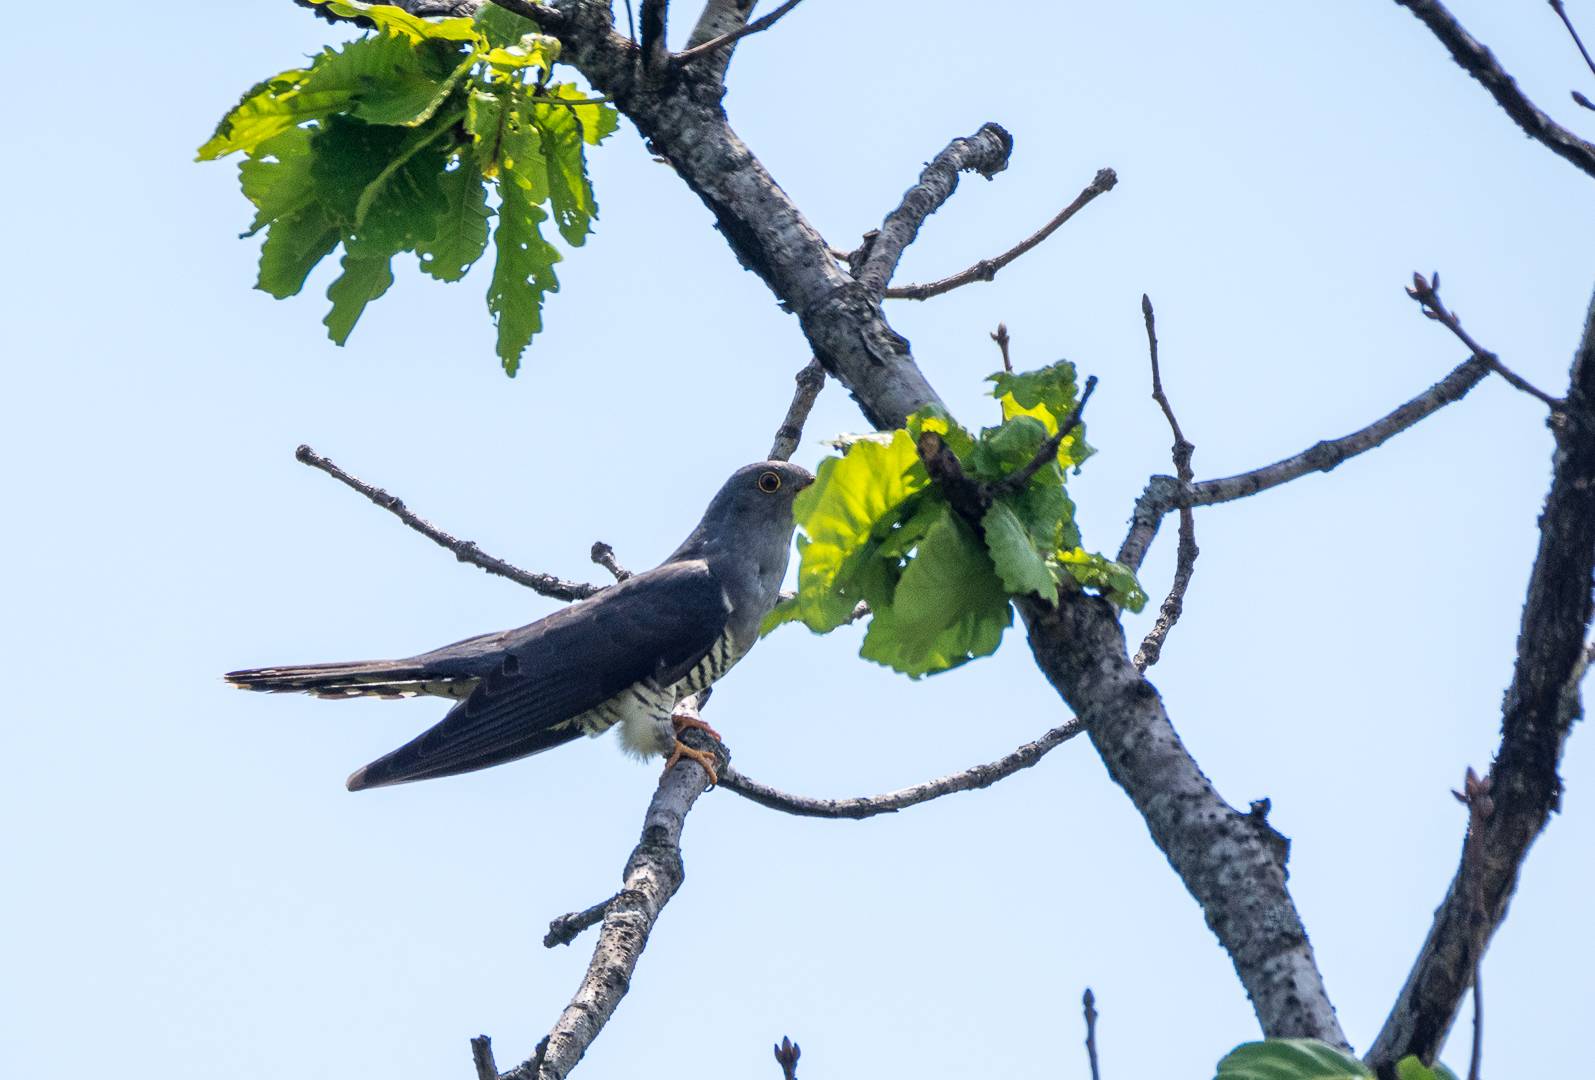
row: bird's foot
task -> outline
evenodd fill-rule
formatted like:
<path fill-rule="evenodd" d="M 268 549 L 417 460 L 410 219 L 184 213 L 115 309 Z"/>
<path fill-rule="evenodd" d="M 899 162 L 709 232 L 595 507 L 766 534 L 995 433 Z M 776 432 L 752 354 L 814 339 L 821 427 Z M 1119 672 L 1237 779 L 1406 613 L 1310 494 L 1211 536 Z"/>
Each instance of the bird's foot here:
<path fill-rule="evenodd" d="M 710 787 L 716 786 L 718 779 L 715 763 L 715 756 L 712 752 L 698 750 L 681 741 L 680 736 L 687 728 L 700 728 L 719 741 L 720 737 L 714 729 L 700 719 L 683 716 L 672 716 L 671 723 L 677 737 L 674 750 L 668 759 L 661 779 L 684 757 L 691 759 L 701 766 L 708 776 Z"/>

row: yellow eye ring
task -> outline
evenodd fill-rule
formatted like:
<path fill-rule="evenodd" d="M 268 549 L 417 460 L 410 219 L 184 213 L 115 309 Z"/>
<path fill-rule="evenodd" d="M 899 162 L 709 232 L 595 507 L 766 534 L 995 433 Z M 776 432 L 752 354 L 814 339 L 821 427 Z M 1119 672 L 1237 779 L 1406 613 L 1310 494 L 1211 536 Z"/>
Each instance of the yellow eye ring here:
<path fill-rule="evenodd" d="M 758 482 L 758 486 L 760 490 L 766 493 L 774 493 L 781 487 L 781 479 L 779 475 L 772 471 L 766 471 L 760 475 Z"/>

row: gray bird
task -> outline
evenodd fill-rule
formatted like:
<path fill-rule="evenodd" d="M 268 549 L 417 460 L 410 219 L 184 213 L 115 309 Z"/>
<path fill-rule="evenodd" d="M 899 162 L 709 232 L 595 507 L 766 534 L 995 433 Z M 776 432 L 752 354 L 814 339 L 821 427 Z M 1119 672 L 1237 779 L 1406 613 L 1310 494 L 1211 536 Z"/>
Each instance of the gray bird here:
<path fill-rule="evenodd" d="M 585 734 L 595 736 L 619 723 L 623 747 L 644 758 L 672 750 L 698 758 L 713 777 L 712 761 L 676 741 L 670 713 L 679 699 L 709 687 L 735 664 L 758 639 L 761 622 L 775 605 L 787 566 L 793 528 L 793 497 L 815 480 L 808 471 L 784 461 L 767 461 L 738 469 L 715 496 L 697 527 L 664 563 L 522 628 L 478 636 L 406 659 L 233 671 L 224 677 L 241 688 L 269 692 L 307 692 L 320 697 L 436 695 L 459 701 L 439 723 L 412 741 L 355 772 L 346 783 L 350 791 L 474 771 L 547 750 Z"/>

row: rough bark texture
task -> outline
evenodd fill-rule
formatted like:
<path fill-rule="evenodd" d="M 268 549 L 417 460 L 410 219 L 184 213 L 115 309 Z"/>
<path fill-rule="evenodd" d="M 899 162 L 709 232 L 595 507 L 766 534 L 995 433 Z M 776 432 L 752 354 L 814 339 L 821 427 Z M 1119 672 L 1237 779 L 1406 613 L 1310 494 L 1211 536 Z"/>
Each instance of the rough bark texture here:
<path fill-rule="evenodd" d="M 1541 539 L 1523 612 L 1514 677 L 1503 702 L 1502 744 L 1488 778 L 1495 807 L 1483 830 L 1483 889 L 1489 923 L 1484 942 L 1505 917 L 1523 858 L 1560 803 L 1561 783 L 1557 770 L 1570 725 L 1579 715 L 1576 684 L 1586 661 L 1584 645 L 1592 612 L 1591 590 L 1595 580 L 1595 367 L 1595 304 L 1592 300 L 1581 344 L 1573 364 L 1565 410 L 1552 413 L 1549 423 L 1555 437 L 1552 486 L 1540 519 Z M 1459 868 L 1411 974 L 1366 1060 L 1389 1080 L 1396 1062 L 1411 1053 L 1431 1064 L 1449 1031 L 1472 977 L 1474 961 Z"/>
<path fill-rule="evenodd" d="M 1061 593 L 1056 609 L 1033 599 L 1019 604 L 1038 665 L 1082 721 L 1115 782 L 1123 787 L 1145 819 L 1151 835 L 1203 909 L 1208 924 L 1228 952 L 1267 1037 L 1314 1037 L 1349 1048 L 1323 987 L 1304 928 L 1286 887 L 1288 842 L 1258 815 L 1238 813 L 1221 798 L 1181 743 L 1153 686 L 1131 665 L 1116 612 L 1106 601 L 1077 593 Z"/>

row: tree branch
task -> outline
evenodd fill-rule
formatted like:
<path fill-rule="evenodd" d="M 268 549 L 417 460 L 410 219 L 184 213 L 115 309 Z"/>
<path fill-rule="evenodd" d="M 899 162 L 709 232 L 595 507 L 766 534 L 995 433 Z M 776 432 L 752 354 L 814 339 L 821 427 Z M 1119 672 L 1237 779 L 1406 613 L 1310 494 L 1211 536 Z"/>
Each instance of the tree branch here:
<path fill-rule="evenodd" d="M 1591 589 L 1595 581 L 1595 429 L 1588 410 L 1595 401 L 1595 302 L 1592 298 L 1579 348 L 1573 361 L 1565 412 L 1553 412 L 1548 422 L 1555 438 L 1552 482 L 1540 520 L 1540 543 L 1524 605 L 1513 681 L 1504 698 L 1501 746 L 1487 778 L 1494 808 L 1482 832 L 1482 887 L 1487 923 L 1475 948 L 1465 865 L 1458 870 L 1398 1000 L 1365 1061 L 1387 1079 L 1394 1076 L 1394 1063 L 1412 1053 L 1430 1065 L 1451 1027 L 1473 973 L 1471 956 L 1480 954 L 1506 914 L 1522 862 L 1553 811 L 1559 809 L 1562 786 L 1557 770 L 1571 724 L 1583 714 L 1577 688 L 1591 657 L 1585 644 L 1592 613 Z"/>
<path fill-rule="evenodd" d="M 853 275 L 874 299 L 882 297 L 905 248 L 913 242 L 925 218 L 936 211 L 957 188 L 959 172 L 975 171 L 989 179 L 1006 168 L 1012 147 L 1012 136 L 996 123 L 987 123 L 971 138 L 954 140 L 924 168 L 917 183 L 906 192 L 899 207 L 888 215 L 863 265 L 853 265 Z"/>
<path fill-rule="evenodd" d="M 631 977 L 660 913 L 685 879 L 679 842 L 686 815 L 711 782 L 707 772 L 691 758 L 683 758 L 663 776 L 646 813 L 641 839 L 625 865 L 622 891 L 608 901 L 594 954 L 582 983 L 536 1055 L 504 1075 L 504 1080 L 563 1080 L 593 1042 L 629 988 Z M 678 736 L 695 748 L 714 752 L 723 773 L 730 759 L 723 745 L 696 726 Z M 697 717 L 694 698 L 677 705 L 676 715 Z"/>
<path fill-rule="evenodd" d="M 1194 563 L 1200 552 L 1194 540 L 1194 515 L 1190 507 L 1181 507 L 1176 570 L 1170 591 L 1162 605 L 1153 628 L 1144 639 L 1132 662 L 1139 672 L 1158 662 L 1164 641 L 1183 611 L 1183 599 L 1194 571 Z M 1176 439 L 1171 450 L 1178 481 L 1188 484 L 1195 478 L 1190 464 L 1195 447 L 1183 435 L 1161 383 L 1153 307 L 1148 296 L 1143 293 L 1142 308 L 1148 338 L 1152 373 L 1152 397 L 1161 406 Z"/>
<path fill-rule="evenodd" d="M 583 931 L 601 921 L 620 895 L 617 894 L 583 911 L 570 913 L 559 917 L 550 922 L 549 930 L 542 941 L 546 949 L 560 945 L 567 945 L 574 941 Z"/>
<path fill-rule="evenodd" d="M 488 1036 L 482 1035 L 472 1039 L 471 1044 L 474 1064 L 478 1080 L 498 1080 L 499 1075 L 491 1046 L 491 1041 Z"/>
<path fill-rule="evenodd" d="M 788 1 L 769 14 L 752 23 L 695 47 L 687 49 L 673 58 L 673 62 L 678 66 L 685 66 L 704 56 L 708 55 L 747 36 L 760 32 L 772 26 L 787 13 L 797 6 L 802 0 L 786 0 Z"/>
<path fill-rule="evenodd" d="M 769 460 L 787 461 L 798 447 L 807 417 L 824 385 L 827 372 L 816 356 L 795 377 L 797 388 L 785 418 L 778 430 L 768 456 Z"/>
<path fill-rule="evenodd" d="M 1549 4 L 1561 19 L 1591 71 L 1595 74 L 1595 59 L 1592 59 L 1567 14 L 1562 0 L 1549 0 Z"/>
<path fill-rule="evenodd" d="M 1112 189 L 1118 180 L 1113 169 L 1102 169 L 1077 198 L 1037 232 L 1007 252 L 993 259 L 983 260 L 960 273 L 928 284 L 890 287 L 885 290 L 884 297 L 894 299 L 902 298 L 924 300 L 976 281 L 992 281 L 996 272 L 1037 246 L 1097 196 Z"/>
<path fill-rule="evenodd" d="M 1424 392 L 1381 419 L 1359 431 L 1336 440 L 1319 442 L 1298 455 L 1241 475 L 1191 484 L 1163 475 L 1153 476 L 1135 507 L 1132 525 L 1115 560 L 1133 570 L 1138 570 L 1165 514 L 1177 508 L 1216 504 L 1245 497 L 1318 471 L 1328 472 L 1347 459 L 1370 450 L 1443 407 L 1460 399 L 1492 370 L 1487 361 L 1474 355 Z"/>
<path fill-rule="evenodd" d="M 1438 294 L 1440 276 L 1435 271 L 1432 286 L 1421 274 L 1413 273 L 1414 286 L 1406 290 L 1409 296 L 1419 303 L 1424 315 L 1431 320 L 1442 323 L 1478 357 L 1488 363 L 1491 369 L 1517 389 L 1537 398 L 1554 410 L 1564 407 L 1564 403 L 1531 385 L 1502 364 L 1498 355 L 1482 347 L 1462 327 L 1458 316 L 1446 309 Z"/>
<path fill-rule="evenodd" d="M 606 543 L 599 541 L 593 544 L 590 553 L 590 558 L 592 562 L 603 567 L 609 571 L 618 583 L 627 580 L 633 574 L 619 565 L 612 547 Z"/>
<path fill-rule="evenodd" d="M 1514 80 L 1498 63 L 1490 51 L 1471 36 L 1443 5 L 1433 0 L 1395 0 L 1424 22 L 1448 49 L 1456 62 L 1483 85 L 1507 113 L 1527 134 L 1590 175 L 1595 176 L 1595 146 L 1555 123 L 1519 90 Z"/>
<path fill-rule="evenodd" d="M 670 58 L 667 43 L 668 0 L 641 0 L 638 16 L 641 56 L 644 69 L 651 72 L 664 72 Z"/>
<path fill-rule="evenodd" d="M 401 500 L 356 478 L 302 444 L 295 452 L 296 460 L 321 470 L 365 496 L 378 506 L 391 512 L 408 526 L 454 553 L 457 559 L 530 588 L 542 595 L 566 601 L 582 600 L 594 595 L 604 587 L 564 580 L 551 575 L 525 571 L 483 552 L 472 542 L 458 540 L 411 512 Z"/>
<path fill-rule="evenodd" d="M 1072 721 L 1050 731 L 999 760 L 886 794 L 844 799 L 817 799 L 787 794 L 745 776 L 728 767 L 720 775 L 719 786 L 766 807 L 798 816 L 857 820 L 897 811 L 953 793 L 985 788 L 1023 769 L 1033 766 L 1050 751 L 1085 730 L 1080 722 Z"/>
<path fill-rule="evenodd" d="M 687 43 L 686 53 L 697 47 L 735 32 L 744 27 L 757 0 L 708 0 Z M 697 72 L 700 77 L 723 83 L 725 72 L 734 54 L 734 47 L 717 50 L 697 64 Z"/>

